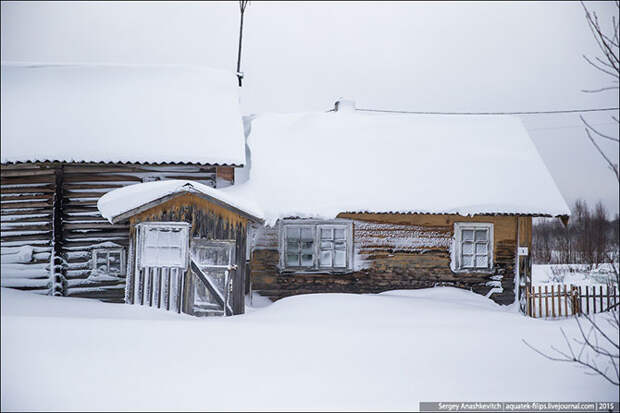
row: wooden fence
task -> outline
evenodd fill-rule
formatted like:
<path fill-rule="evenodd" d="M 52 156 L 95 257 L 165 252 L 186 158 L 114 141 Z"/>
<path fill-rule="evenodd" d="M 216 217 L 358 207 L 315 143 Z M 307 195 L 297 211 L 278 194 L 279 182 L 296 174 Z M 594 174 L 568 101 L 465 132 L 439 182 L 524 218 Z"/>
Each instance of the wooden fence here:
<path fill-rule="evenodd" d="M 617 286 L 608 285 L 606 286 L 581 286 L 556 284 L 554 285 L 542 285 L 532 286 L 526 290 L 526 315 L 536 318 L 552 318 L 563 317 L 582 314 L 592 314 L 607 311 L 612 307 L 618 309 L 618 303 L 620 299 L 620 293 Z"/>

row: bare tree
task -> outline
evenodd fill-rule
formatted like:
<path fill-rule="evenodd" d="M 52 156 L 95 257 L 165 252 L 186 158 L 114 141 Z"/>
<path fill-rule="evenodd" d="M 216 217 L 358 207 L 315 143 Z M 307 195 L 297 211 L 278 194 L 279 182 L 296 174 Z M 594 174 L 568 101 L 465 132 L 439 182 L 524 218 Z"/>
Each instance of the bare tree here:
<path fill-rule="evenodd" d="M 567 350 L 561 350 L 551 345 L 552 354 L 548 354 L 537 349 L 523 340 L 528 347 L 550 360 L 573 363 L 586 369 L 589 374 L 598 375 L 616 386 L 620 386 L 620 319 L 617 303 L 604 310 L 603 314 L 589 315 L 576 312 L 575 318 L 580 334 L 578 338 L 569 338 L 563 329 L 561 329 Z M 619 27 L 618 17 L 612 16 L 611 20 L 613 33 L 607 35 L 600 25 L 596 12 L 590 10 L 581 2 L 588 25 L 603 56 L 592 59 L 584 55 L 585 60 L 598 70 L 612 77 L 611 85 L 594 90 L 584 91 L 590 93 L 596 93 L 619 89 L 620 78 Z M 597 254 L 597 240 L 592 240 L 588 234 L 592 225 L 592 219 L 586 205 L 576 205 L 576 220 L 582 219 L 585 245 L 580 246 L 584 254 Z M 619 143 L 620 139 L 603 133 L 592 127 L 582 116 L 581 118 L 585 126 L 586 135 L 606 162 L 620 183 L 619 165 L 613 163 L 596 142 L 592 135 Z M 618 251 L 606 252 L 615 276 L 615 284 L 620 286 L 620 277 L 618 267 Z M 602 206 L 595 208 L 593 216 L 601 221 L 606 220 L 606 212 Z M 616 7 L 620 12 L 620 1 L 615 1 Z M 614 122 L 619 123 L 619 118 L 612 116 Z M 603 254 L 599 247 L 598 253 Z M 598 256 L 591 259 L 598 260 Z"/>
<path fill-rule="evenodd" d="M 588 25 L 599 48 L 601 55 L 593 58 L 583 55 L 584 59 L 598 71 L 611 77 L 610 84 L 593 90 L 583 90 L 587 93 L 597 93 L 611 91 L 618 91 L 620 87 L 620 56 L 619 49 L 620 41 L 619 20 L 617 16 L 612 16 L 611 21 L 612 33 L 606 33 L 599 21 L 597 13 L 588 9 L 585 4 L 581 2 Z M 603 133 L 595 128 L 581 116 L 580 117 L 585 127 L 586 135 L 613 172 L 617 180 L 620 182 L 620 175 L 619 166 L 608 157 L 597 143 L 594 137 L 620 143 L 620 139 L 617 134 L 613 136 Z M 613 121 L 620 125 L 619 117 L 612 116 Z M 615 1 L 616 7 L 620 12 L 620 1 Z"/>

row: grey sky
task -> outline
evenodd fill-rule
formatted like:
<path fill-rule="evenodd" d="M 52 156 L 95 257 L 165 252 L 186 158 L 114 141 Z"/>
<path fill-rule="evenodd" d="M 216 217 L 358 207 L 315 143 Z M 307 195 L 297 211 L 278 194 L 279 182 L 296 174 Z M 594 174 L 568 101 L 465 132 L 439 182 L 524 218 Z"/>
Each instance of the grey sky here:
<path fill-rule="evenodd" d="M 617 106 L 618 92 L 587 94 L 580 90 L 607 85 L 607 79 L 588 65 L 580 55 L 596 55 L 597 49 L 578 2 L 442 2 L 315 2 L 252 2 L 247 9 L 242 69 L 246 74 L 241 100 L 246 113 L 328 110 L 338 96 L 353 97 L 359 107 L 431 111 L 514 111 Z M 224 69 L 235 70 L 239 10 L 236 2 L 101 2 L 1 2 L 1 56 L 3 61 L 201 64 Z M 577 114 L 521 117 L 568 203 L 581 196 L 591 203 L 601 198 L 610 211 L 618 212 L 618 184 L 585 136 Z M 618 129 L 607 113 L 588 114 L 586 118 L 612 134 Z M 592 4 L 604 23 L 615 8 L 613 2 Z M 601 147 L 618 163 L 618 144 L 602 140 Z"/>

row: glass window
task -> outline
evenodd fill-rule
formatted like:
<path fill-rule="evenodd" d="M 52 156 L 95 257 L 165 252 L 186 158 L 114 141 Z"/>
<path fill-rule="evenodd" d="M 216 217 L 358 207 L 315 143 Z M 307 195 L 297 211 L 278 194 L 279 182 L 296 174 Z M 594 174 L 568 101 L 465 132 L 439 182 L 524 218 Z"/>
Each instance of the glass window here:
<path fill-rule="evenodd" d="M 188 235 L 188 225 L 174 225 L 177 223 L 162 223 L 158 224 L 148 223 L 140 227 L 141 235 L 141 246 L 139 260 L 141 268 L 148 267 L 167 267 L 186 268 L 187 264 L 187 249 L 189 240 Z"/>
<path fill-rule="evenodd" d="M 490 269 L 492 260 L 492 224 L 482 223 L 456 223 L 455 228 L 458 250 L 458 269 Z"/>
<path fill-rule="evenodd" d="M 282 223 L 283 263 L 285 268 L 322 271 L 329 270 L 343 271 L 350 266 L 349 249 L 351 240 L 352 224 L 348 223 L 343 224 L 326 222 L 300 224 L 300 223 Z"/>
<path fill-rule="evenodd" d="M 92 251 L 93 269 L 96 273 L 105 274 L 117 277 L 125 275 L 125 252 L 123 248 L 114 248 L 112 249 L 96 249 Z"/>

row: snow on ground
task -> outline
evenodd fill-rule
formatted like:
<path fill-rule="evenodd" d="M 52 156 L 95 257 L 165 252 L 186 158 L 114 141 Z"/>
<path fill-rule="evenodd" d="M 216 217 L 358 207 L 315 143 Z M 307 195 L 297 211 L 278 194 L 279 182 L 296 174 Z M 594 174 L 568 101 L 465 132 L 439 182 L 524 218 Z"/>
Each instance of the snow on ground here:
<path fill-rule="evenodd" d="M 605 285 L 615 280 L 615 276 L 613 272 L 610 264 L 606 263 L 594 268 L 590 265 L 582 264 L 540 264 L 532 266 L 532 285 L 558 284 L 563 284 L 579 286 L 592 286 Z"/>
<path fill-rule="evenodd" d="M 345 409 L 349 410 L 418 409 L 418 401 L 447 400 L 527 400 L 531 401 L 618 400 L 617 389 L 600 378 L 588 375 L 572 365 L 548 361 L 524 345 L 522 338 L 539 348 L 562 344 L 560 326 L 570 335 L 578 334 L 573 320 L 549 321 L 528 318 L 467 291 L 447 287 L 413 291 L 394 291 L 376 295 L 322 294 L 291 297 L 260 308 L 252 308 L 244 315 L 226 318 L 196 318 L 122 304 L 106 304 L 89 300 L 41 296 L 2 288 L 1 356 L 1 410 L 228 410 Z"/>

